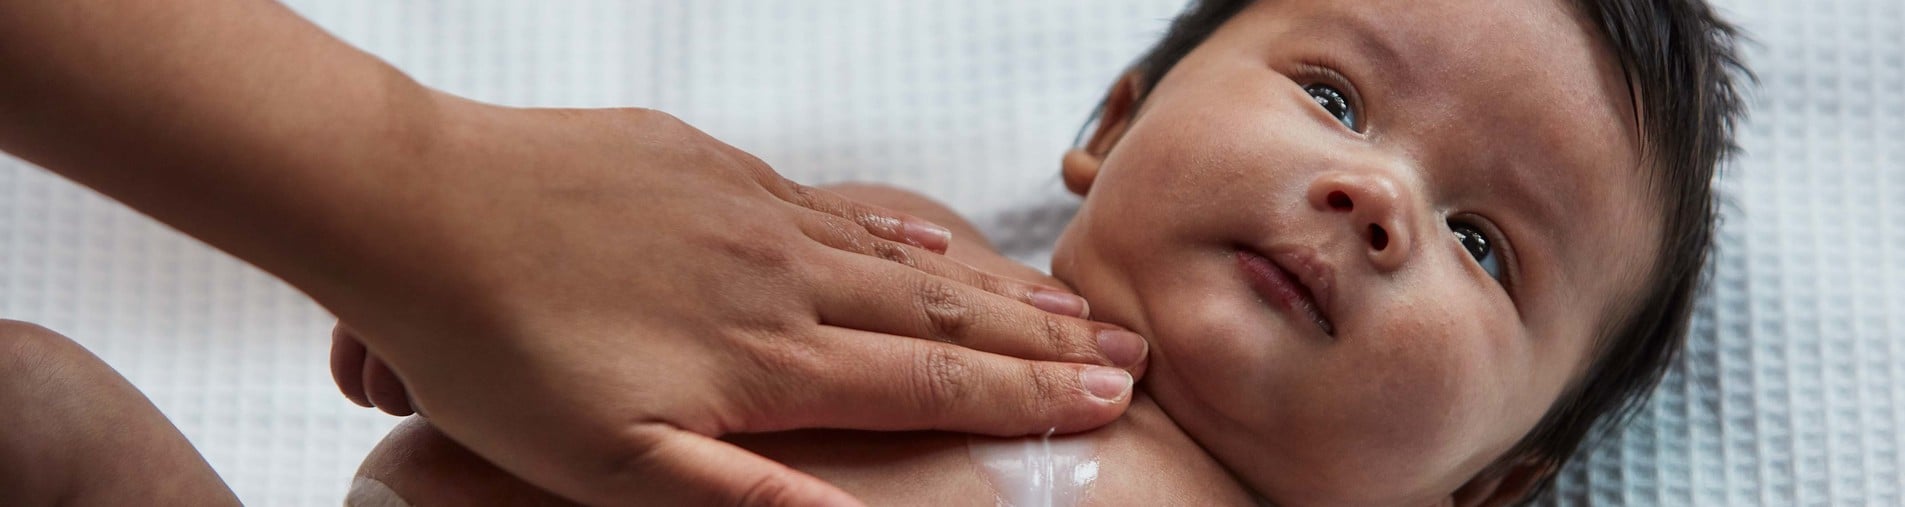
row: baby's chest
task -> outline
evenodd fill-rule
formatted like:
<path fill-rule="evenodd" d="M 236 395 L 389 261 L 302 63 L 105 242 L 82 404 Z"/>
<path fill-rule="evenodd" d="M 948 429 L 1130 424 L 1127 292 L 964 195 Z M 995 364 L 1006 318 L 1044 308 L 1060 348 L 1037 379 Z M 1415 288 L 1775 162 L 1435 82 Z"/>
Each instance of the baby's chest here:
<path fill-rule="evenodd" d="M 1147 438 L 1117 422 L 1112 426 L 1086 435 L 1003 439 L 943 433 L 800 432 L 746 447 L 839 486 L 870 505 L 1072 506 L 1121 505 L 1252 505 L 1230 476 L 1197 449 L 1181 449 Z"/>

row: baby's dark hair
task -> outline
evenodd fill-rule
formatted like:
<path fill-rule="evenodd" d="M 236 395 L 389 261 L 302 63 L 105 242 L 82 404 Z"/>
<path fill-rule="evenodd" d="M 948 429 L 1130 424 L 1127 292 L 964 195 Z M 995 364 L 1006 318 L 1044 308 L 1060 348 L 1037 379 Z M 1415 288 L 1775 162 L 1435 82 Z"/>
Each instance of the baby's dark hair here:
<path fill-rule="evenodd" d="M 1609 435 L 1625 423 L 1644 402 L 1682 349 L 1712 240 L 1717 208 L 1712 186 L 1717 167 L 1737 149 L 1734 140 L 1735 124 L 1745 111 L 1740 87 L 1753 79 L 1736 53 L 1736 27 L 1721 18 L 1703 0 L 1570 0 L 1577 13 L 1593 21 L 1620 64 L 1634 102 L 1633 116 L 1642 138 L 1642 159 L 1652 171 L 1651 185 L 1664 213 L 1658 252 L 1640 301 L 1618 308 L 1596 341 L 1594 358 L 1585 375 L 1569 387 L 1532 430 L 1483 474 L 1529 459 L 1557 465 L 1567 462 L 1591 435 Z M 1166 34 L 1127 71 L 1139 76 L 1138 105 L 1174 65 L 1254 0 L 1195 0 L 1171 24 Z M 1554 477 L 1550 473 L 1531 496 L 1547 490 Z"/>

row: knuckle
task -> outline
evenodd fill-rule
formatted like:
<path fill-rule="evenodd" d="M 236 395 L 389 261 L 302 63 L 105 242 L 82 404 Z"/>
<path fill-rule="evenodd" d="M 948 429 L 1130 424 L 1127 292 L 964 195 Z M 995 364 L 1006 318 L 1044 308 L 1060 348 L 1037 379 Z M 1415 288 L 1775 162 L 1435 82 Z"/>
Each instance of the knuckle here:
<path fill-rule="evenodd" d="M 921 398 L 920 407 L 930 414 L 942 414 L 963 403 L 972 393 L 972 387 L 969 383 L 971 367 L 957 350 L 941 347 L 929 347 L 925 360 L 922 364 L 924 371 L 920 381 L 924 384 L 921 389 L 916 390 Z"/>
<path fill-rule="evenodd" d="M 817 319 L 804 314 L 789 314 L 781 312 L 760 311 L 735 315 L 732 321 L 742 333 L 751 338 L 756 350 L 772 350 L 778 346 L 800 342 L 797 337 L 816 324 Z"/>
<path fill-rule="evenodd" d="M 957 290 L 947 283 L 930 280 L 922 285 L 916 296 L 920 311 L 925 318 L 930 338 L 940 341 L 951 342 L 964 335 L 973 324 L 974 316 Z"/>
<path fill-rule="evenodd" d="M 850 201 L 839 202 L 841 216 L 848 217 L 862 228 L 871 232 L 889 234 L 898 234 L 902 232 L 902 222 L 894 212 Z"/>
<path fill-rule="evenodd" d="M 797 264 L 793 252 L 778 245 L 775 242 L 749 238 L 758 238 L 763 236 L 748 234 L 741 235 L 722 235 L 710 240 L 712 250 L 718 254 L 737 261 L 741 265 L 751 269 L 768 272 L 786 272 Z"/>
<path fill-rule="evenodd" d="M 844 218 L 832 215 L 825 215 L 818 219 L 821 226 L 826 234 L 843 249 L 855 252 L 867 252 L 870 248 L 866 245 L 870 239 L 863 229 L 853 222 Z"/>
<path fill-rule="evenodd" d="M 793 376 L 805 377 L 815 372 L 825 363 L 824 354 L 809 340 L 796 338 L 797 331 L 790 329 L 778 331 L 766 329 L 756 329 L 746 355 L 754 371 L 765 377 L 760 384 L 775 386 L 783 383 L 771 380 Z"/>
<path fill-rule="evenodd" d="M 667 112 L 645 108 L 618 108 L 614 114 L 607 117 L 608 124 L 625 131 L 644 133 L 634 138 L 639 142 L 661 142 L 676 146 L 693 146 L 697 143 L 684 142 L 695 138 L 698 131 L 681 119 Z"/>
<path fill-rule="evenodd" d="M 1026 401 L 1026 413 L 1034 420 L 1044 421 L 1049 419 L 1054 410 L 1054 404 L 1068 394 L 1071 388 L 1058 368 L 1043 368 L 1033 365 L 1026 365 L 1029 381 L 1028 385 L 1032 395 Z"/>
<path fill-rule="evenodd" d="M 599 448 L 601 481 L 595 481 L 599 484 L 638 484 L 658 479 L 667 469 L 670 455 L 666 446 L 668 435 L 675 431 L 662 423 L 649 422 L 635 424 L 613 432 L 611 437 Z"/>
<path fill-rule="evenodd" d="M 687 125 L 677 117 L 664 111 L 649 108 L 631 107 L 629 108 L 619 108 L 618 110 L 634 121 L 651 124 L 671 126 Z"/>
<path fill-rule="evenodd" d="M 1064 320 L 1052 315 L 1041 312 L 1038 317 L 1041 340 L 1047 351 L 1063 355 L 1071 353 L 1082 348 L 1079 343 L 1079 339 L 1075 338 L 1071 327 Z"/>
<path fill-rule="evenodd" d="M 821 344 L 804 336 L 803 331 L 778 332 L 763 328 L 747 332 L 749 339 L 739 344 L 732 358 L 721 363 L 727 373 L 714 381 L 715 392 L 728 393 L 726 399 L 716 401 L 724 408 L 708 428 L 692 428 L 715 434 L 723 434 L 734 431 L 772 431 L 782 429 L 789 422 L 788 411 L 797 408 L 815 395 L 813 384 L 790 379 L 821 379 L 832 374 L 828 368 L 839 363 L 829 359 Z"/>
<path fill-rule="evenodd" d="M 920 260 L 904 246 L 899 244 L 886 241 L 873 241 L 873 254 L 882 259 L 915 268 L 920 268 Z"/>
<path fill-rule="evenodd" d="M 820 190 L 810 186 L 791 182 L 788 183 L 789 189 L 787 200 L 797 205 L 808 208 L 818 210 L 817 206 L 825 201 L 821 200 Z"/>
<path fill-rule="evenodd" d="M 1033 289 L 1018 283 L 1010 281 L 998 276 L 979 272 L 967 265 L 964 270 L 970 274 L 974 285 L 988 292 L 1011 297 L 1022 298 L 1024 294 L 1030 293 Z"/>
<path fill-rule="evenodd" d="M 702 145 L 705 157 L 710 160 L 720 160 L 740 174 L 769 193 L 784 201 L 807 207 L 802 199 L 812 198 L 800 196 L 801 191 L 812 192 L 812 189 L 784 177 L 765 161 L 753 155 L 721 142 L 711 137 L 707 137 L 707 142 Z"/>
<path fill-rule="evenodd" d="M 712 137 L 708 137 L 711 146 L 718 147 L 721 153 L 726 155 L 736 163 L 748 169 L 761 178 L 772 182 L 789 191 L 807 187 L 782 176 L 766 161 L 752 154 L 721 142 Z"/>
<path fill-rule="evenodd" d="M 751 482 L 736 499 L 734 505 L 738 507 L 776 507 L 798 505 L 801 490 L 794 478 L 785 470 L 759 477 Z"/>

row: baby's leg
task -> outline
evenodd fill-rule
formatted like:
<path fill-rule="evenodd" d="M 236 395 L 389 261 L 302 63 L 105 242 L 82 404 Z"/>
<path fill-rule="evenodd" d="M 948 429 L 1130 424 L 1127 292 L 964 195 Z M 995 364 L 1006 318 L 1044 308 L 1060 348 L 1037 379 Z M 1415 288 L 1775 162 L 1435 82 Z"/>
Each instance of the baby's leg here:
<path fill-rule="evenodd" d="M 0 490 L 9 505 L 239 505 L 235 496 L 185 438 L 142 394 L 102 361 L 64 336 L 28 323 L 0 320 Z"/>

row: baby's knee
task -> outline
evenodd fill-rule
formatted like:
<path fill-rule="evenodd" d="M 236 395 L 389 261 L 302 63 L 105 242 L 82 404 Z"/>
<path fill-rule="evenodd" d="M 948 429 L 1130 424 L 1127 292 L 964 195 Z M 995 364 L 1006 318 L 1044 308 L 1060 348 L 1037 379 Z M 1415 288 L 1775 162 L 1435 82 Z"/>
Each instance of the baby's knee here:
<path fill-rule="evenodd" d="M 62 393 L 73 383 L 64 378 L 68 371 L 86 371 L 75 366 L 76 357 L 90 357 L 72 352 L 81 349 L 69 339 L 46 328 L 25 322 L 0 319 L 0 428 L 5 428 L 0 434 L 0 491 L 10 492 L 2 496 L 28 504 L 60 498 L 71 492 L 72 479 L 78 475 L 71 469 L 65 429 L 70 427 L 64 414 L 70 404 Z"/>
<path fill-rule="evenodd" d="M 36 324 L 0 319 L 0 407 L 32 407 L 26 411 L 0 415 L 0 423 L 23 424 L 59 421 L 55 426 L 70 427 L 88 419 L 82 417 L 121 410 L 128 401 L 144 402 L 143 398 L 112 369 L 82 346 L 65 336 Z"/>
<path fill-rule="evenodd" d="M 18 321 L 0 320 L 0 498 L 0 503 L 49 504 L 58 499 L 82 505 L 236 505 L 236 499 L 180 432 L 136 389 L 109 366 L 71 339 L 40 326 Z M 104 480 L 104 478 L 140 477 L 134 481 Z"/>
<path fill-rule="evenodd" d="M 67 370 L 76 362 L 95 360 L 84 349 L 67 337 L 44 327 L 27 322 L 0 319 L 0 378 L 20 379 L 49 375 L 56 371 Z M 12 382 L 0 382 L 0 387 L 19 384 Z"/>
<path fill-rule="evenodd" d="M 124 382 L 100 360 L 74 341 L 56 332 L 31 323 L 0 319 L 0 407 L 31 407 L 25 410 L 0 415 L 0 422 L 13 425 L 38 424 L 63 427 L 72 425 L 72 417 L 112 408 L 96 402 Z M 56 425 L 47 421 L 60 421 Z"/>

